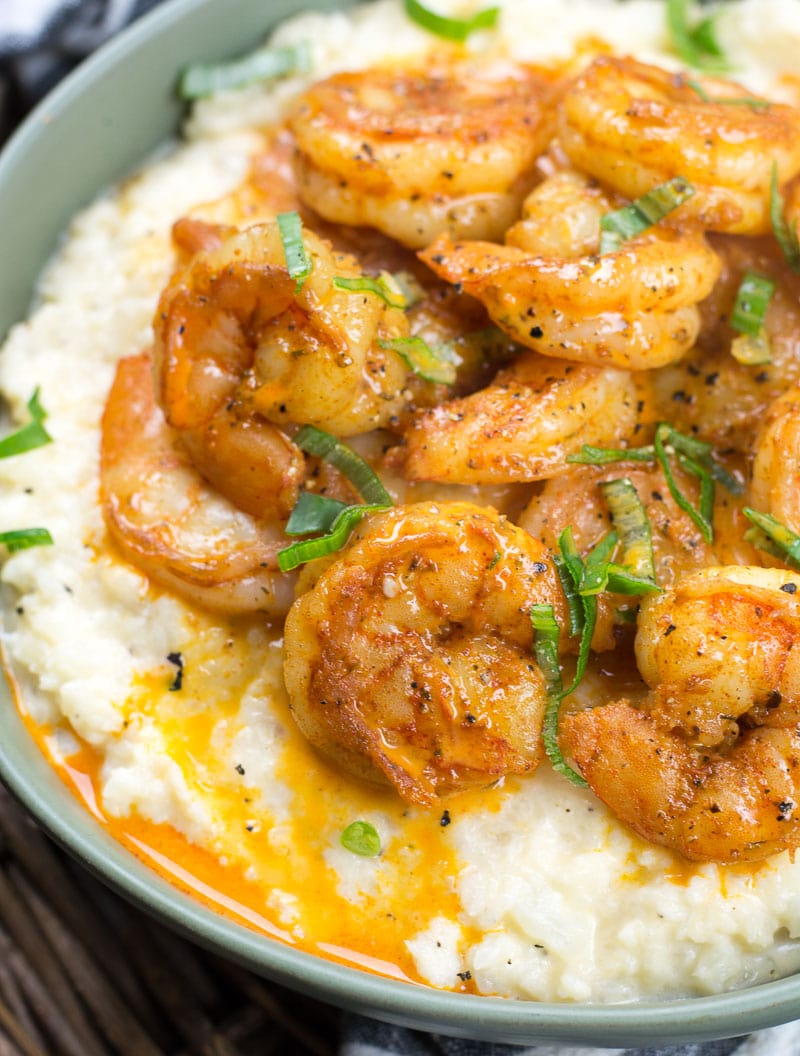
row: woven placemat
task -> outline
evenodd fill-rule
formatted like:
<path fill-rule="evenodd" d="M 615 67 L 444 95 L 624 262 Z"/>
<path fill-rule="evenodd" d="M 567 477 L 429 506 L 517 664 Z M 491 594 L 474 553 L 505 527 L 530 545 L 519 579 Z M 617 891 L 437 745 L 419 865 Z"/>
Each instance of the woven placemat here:
<path fill-rule="evenodd" d="M 285 1053 L 300 1056 L 332 1056 L 337 1050 L 339 1015 L 337 1010 L 277 986 L 196 947 L 173 934 L 123 902 L 53 844 L 0 785 L 0 1056 L 268 1056 Z"/>

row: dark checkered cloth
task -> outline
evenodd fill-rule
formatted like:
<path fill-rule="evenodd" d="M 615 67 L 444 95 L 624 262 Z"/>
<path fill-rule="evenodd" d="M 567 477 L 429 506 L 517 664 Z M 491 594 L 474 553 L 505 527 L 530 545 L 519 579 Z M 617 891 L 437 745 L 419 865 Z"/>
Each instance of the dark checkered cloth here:
<path fill-rule="evenodd" d="M 162 0 L 0 0 L 0 131 L 6 132 L 73 66 L 119 30 Z M 800 1023 L 794 1023 L 742 1039 L 631 1050 L 546 1044 L 524 1047 L 451 1039 L 404 1029 L 355 1016 L 345 1017 L 340 1056 L 616 1056 L 800 1056 Z M 264 0 L 266 11 L 270 0 Z"/>

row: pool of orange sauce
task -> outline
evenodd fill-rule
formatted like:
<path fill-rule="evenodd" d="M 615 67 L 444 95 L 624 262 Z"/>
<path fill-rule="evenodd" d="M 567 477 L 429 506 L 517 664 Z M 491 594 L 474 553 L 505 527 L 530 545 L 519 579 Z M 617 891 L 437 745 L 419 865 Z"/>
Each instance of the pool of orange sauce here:
<path fill-rule="evenodd" d="M 302 929 L 288 927 L 267 909 L 264 885 L 248 878 L 242 865 L 225 861 L 191 841 L 169 824 L 156 824 L 135 815 L 118 819 L 103 809 L 101 790 L 102 754 L 84 742 L 68 756 L 59 751 L 55 728 L 40 726 L 28 715 L 18 686 L 10 679 L 16 703 L 30 734 L 71 792 L 120 844 L 175 887 L 232 921 L 276 940 L 324 958 L 409 983 L 423 983 L 404 942 L 426 926 L 430 915 L 457 919 L 461 907 L 453 886 L 458 864 L 449 846 L 441 809 L 427 812 L 410 811 L 392 791 L 368 786 L 356 787 L 356 799 L 374 807 L 376 802 L 403 820 L 400 834 L 383 849 L 387 855 L 397 851 L 398 842 L 414 850 L 406 890 L 397 892 L 392 904 L 370 899 L 360 908 L 334 894 L 335 878 L 314 845 L 300 848 L 290 861 L 272 862 L 277 882 L 297 897 L 302 908 Z M 322 789 L 335 790 L 340 783 L 354 784 L 315 754 L 298 732 L 289 737 L 280 769 L 290 772 L 300 811 L 295 829 L 315 834 L 330 827 Z M 195 730 L 187 728 L 184 746 L 187 759 L 204 750 L 208 742 L 207 722 L 199 721 Z M 482 794 L 459 796 L 459 808 L 499 808 L 505 794 L 499 789 L 487 805 Z M 140 702 L 147 693 L 147 679 L 132 696 Z M 474 987 L 467 977 L 456 989 L 473 993 Z"/>

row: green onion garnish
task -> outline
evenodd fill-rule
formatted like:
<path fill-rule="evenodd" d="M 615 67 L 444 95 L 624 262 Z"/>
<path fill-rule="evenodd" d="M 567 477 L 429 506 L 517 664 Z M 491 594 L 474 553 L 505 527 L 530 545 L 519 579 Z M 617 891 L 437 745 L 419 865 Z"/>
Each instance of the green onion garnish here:
<path fill-rule="evenodd" d="M 344 507 L 336 517 L 326 534 L 313 538 L 299 541 L 291 544 L 278 552 L 278 564 L 281 572 L 289 572 L 303 564 L 338 551 L 344 546 L 358 522 L 367 514 L 388 509 L 388 504 L 359 504 Z"/>
<path fill-rule="evenodd" d="M 730 68 L 723 51 L 716 38 L 715 21 L 716 15 L 704 18 L 692 27 L 689 23 L 688 14 L 688 0 L 667 0 L 667 23 L 673 47 L 681 59 L 689 65 L 699 69 L 720 72 Z"/>
<path fill-rule="evenodd" d="M 434 349 L 420 336 L 383 340 L 379 339 L 378 343 L 381 348 L 394 351 L 401 357 L 411 371 L 425 380 L 451 386 L 456 380 L 456 368 L 462 361 L 451 345 L 444 343 Z"/>
<path fill-rule="evenodd" d="M 800 272 L 800 240 L 798 237 L 797 220 L 790 226 L 784 215 L 784 203 L 778 187 L 778 166 L 775 162 L 772 168 L 770 202 L 770 217 L 773 230 L 788 266 L 795 272 Z"/>
<path fill-rule="evenodd" d="M 683 177 L 677 176 L 636 199 L 629 205 L 603 216 L 600 221 L 601 235 L 600 254 L 617 251 L 625 241 L 641 233 L 657 223 L 694 194 L 694 187 Z"/>
<path fill-rule="evenodd" d="M 554 554 L 553 559 L 568 606 L 569 625 L 568 630 L 571 638 L 581 634 L 585 623 L 584 608 L 581 598 L 567 562 L 562 554 Z"/>
<path fill-rule="evenodd" d="M 25 529 L 18 529 L 0 532 L 0 543 L 5 545 L 9 553 L 13 553 L 34 547 L 53 544 L 53 540 L 49 530 L 42 528 L 29 528 Z"/>
<path fill-rule="evenodd" d="M 530 617 L 534 632 L 534 651 L 537 663 L 545 680 L 547 699 L 542 735 L 546 753 L 554 769 L 579 787 L 587 787 L 586 781 L 565 762 L 558 741 L 558 730 L 560 706 L 564 696 L 558 655 L 559 629 L 552 604 L 534 604 L 530 610 Z"/>
<path fill-rule="evenodd" d="M 608 571 L 610 560 L 619 540 L 616 532 L 610 530 L 585 557 L 583 567 L 583 572 L 578 587 L 579 594 L 584 597 L 601 593 L 606 589 L 608 580 Z"/>
<path fill-rule="evenodd" d="M 303 242 L 301 221 L 299 215 L 296 211 L 278 214 L 277 221 L 289 277 L 297 280 L 296 289 L 298 293 L 312 271 L 312 261 L 307 253 Z"/>
<path fill-rule="evenodd" d="M 558 540 L 561 558 L 579 598 L 582 610 L 578 633 L 580 634 L 579 650 L 572 684 L 563 693 L 563 697 L 570 696 L 577 688 L 585 674 L 589 659 L 591 643 L 596 623 L 597 613 L 597 599 L 595 595 L 582 593 L 579 588 L 586 577 L 585 564 L 577 549 L 571 527 L 567 526 L 561 533 Z M 590 579 L 595 574 L 590 571 Z"/>
<path fill-rule="evenodd" d="M 392 506 L 392 500 L 376 473 L 359 455 L 335 436 L 312 426 L 305 426 L 293 437 L 293 442 L 305 452 L 317 456 L 337 468 L 355 488 L 366 502 L 386 506 Z"/>
<path fill-rule="evenodd" d="M 748 96 L 742 97 L 713 97 L 708 94 L 699 82 L 687 78 L 686 83 L 699 97 L 702 101 L 707 103 L 723 105 L 746 106 L 754 110 L 761 110 L 768 109 L 771 105 L 771 101 Z"/>
<path fill-rule="evenodd" d="M 776 284 L 768 278 L 748 270 L 743 277 L 739 287 L 730 320 L 731 326 L 740 333 L 756 336 L 763 330 L 766 312 Z"/>
<path fill-rule="evenodd" d="M 325 533 L 329 531 L 342 511 L 348 507 L 347 503 L 312 492 L 302 492 L 290 516 L 285 528 L 286 534 L 291 536 L 306 535 L 313 533 Z"/>
<path fill-rule="evenodd" d="M 190 66 L 182 73 L 178 87 L 179 96 L 185 100 L 193 100 L 219 92 L 240 89 L 257 82 L 308 71 L 311 66 L 311 53 L 308 41 L 289 46 L 261 48 L 242 58 L 234 61 L 214 64 L 199 64 Z"/>
<path fill-rule="evenodd" d="M 278 562 L 281 572 L 288 572 L 311 560 L 334 553 L 343 547 L 355 526 L 367 514 L 384 510 L 392 506 L 391 497 L 374 471 L 360 456 L 336 437 L 313 426 L 304 426 L 294 438 L 294 443 L 304 451 L 328 462 L 341 472 L 365 500 L 366 504 L 348 504 L 314 493 L 302 492 L 285 529 L 288 535 L 299 535 L 319 531 L 322 535 L 293 543 L 278 552 Z"/>
<path fill-rule="evenodd" d="M 754 546 L 782 560 L 796 570 L 800 570 L 800 536 L 769 514 L 764 514 L 746 506 L 742 511 L 755 527 L 746 532 L 744 538 Z"/>
<path fill-rule="evenodd" d="M 351 292 L 368 292 L 379 296 L 389 308 L 406 309 L 406 300 L 400 289 L 396 287 L 393 280 L 387 274 L 376 277 L 363 276 L 357 277 L 334 277 L 333 284 L 335 288 Z"/>
<path fill-rule="evenodd" d="M 52 438 L 45 429 L 43 424 L 46 414 L 39 401 L 39 389 L 37 388 L 29 399 L 27 406 L 31 421 L 0 441 L 0 458 L 4 458 L 18 455 L 45 445 L 52 442 Z"/>
<path fill-rule="evenodd" d="M 713 457 L 711 445 L 681 433 L 667 423 L 660 423 L 656 429 L 653 445 L 632 449 L 607 449 L 584 446 L 580 452 L 566 457 L 567 462 L 579 464 L 600 465 L 629 461 L 657 461 L 661 466 L 669 489 L 677 504 L 696 523 L 707 542 L 713 539 L 713 517 L 714 481 L 720 482 L 733 494 L 740 494 L 743 486 Z M 699 478 L 701 491 L 698 507 L 694 507 L 677 486 L 670 463 L 672 456 L 687 473 Z"/>
<path fill-rule="evenodd" d="M 740 335 L 732 340 L 731 352 L 735 359 L 744 365 L 760 365 L 771 362 L 771 350 L 769 340 L 764 328 L 766 312 L 776 285 L 771 279 L 747 270 L 740 284 L 730 319 L 731 325 Z"/>
<path fill-rule="evenodd" d="M 381 842 L 377 831 L 371 823 L 364 821 L 356 821 L 347 826 L 340 836 L 340 843 L 347 850 L 364 857 L 377 857 L 381 852 Z"/>
<path fill-rule="evenodd" d="M 436 35 L 452 41 L 463 42 L 473 33 L 479 30 L 495 28 L 501 8 L 495 6 L 481 10 L 469 19 L 458 19 L 445 16 L 431 10 L 417 0 L 405 0 L 405 11 L 409 18 L 428 31 Z"/>
<path fill-rule="evenodd" d="M 620 564 L 636 580 L 650 583 L 655 587 L 655 569 L 651 527 L 646 511 L 630 478 L 620 478 L 600 484 L 613 524 L 619 535 L 622 548 Z"/>

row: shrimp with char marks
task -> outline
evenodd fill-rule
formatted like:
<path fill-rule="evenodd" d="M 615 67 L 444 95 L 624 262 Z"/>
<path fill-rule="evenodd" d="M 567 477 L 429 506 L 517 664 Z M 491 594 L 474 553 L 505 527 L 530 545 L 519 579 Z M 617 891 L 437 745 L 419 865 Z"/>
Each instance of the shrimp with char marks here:
<path fill-rule="evenodd" d="M 797 574 L 784 570 L 742 566 L 711 566 L 684 577 L 662 595 L 643 601 L 635 643 L 638 666 L 650 692 L 639 706 L 625 699 L 569 715 L 562 722 L 561 743 L 599 798 L 625 823 L 646 840 L 671 848 L 690 860 L 723 862 L 754 861 L 800 846 L 800 605 Z"/>
<path fill-rule="evenodd" d="M 532 194 L 527 216 L 509 232 L 510 245 L 476 241 L 456 241 L 442 235 L 420 255 L 434 272 L 483 302 L 492 320 L 518 342 L 548 356 L 606 367 L 649 370 L 679 358 L 694 344 L 700 325 L 697 303 L 710 293 L 721 269 L 718 258 L 699 232 L 678 232 L 658 224 L 622 244 L 618 249 L 598 256 L 602 198 L 588 194 L 586 182 L 578 178 L 566 186 L 562 177 L 551 177 L 559 181 L 557 195 L 542 185 Z M 547 211 L 554 221 L 565 214 L 566 197 L 574 197 L 574 211 L 564 226 L 544 225 Z"/>
<path fill-rule="evenodd" d="M 542 757 L 541 729 L 547 698 L 546 681 L 533 660 L 530 609 L 534 603 L 551 603 L 559 619 L 566 617 L 566 604 L 552 559 L 544 546 L 490 508 L 459 502 L 403 505 L 372 517 L 356 534 L 348 549 L 291 608 L 285 628 L 285 677 L 292 712 L 300 728 L 317 748 L 359 777 L 392 783 L 404 799 L 428 807 L 439 797 L 512 774 L 532 772 Z"/>
<path fill-rule="evenodd" d="M 155 318 L 154 370 L 156 397 L 170 426 L 177 430 L 197 470 L 239 508 L 259 517 L 284 519 L 294 506 L 304 471 L 304 460 L 282 429 L 295 423 L 309 423 L 344 437 L 382 426 L 406 404 L 406 370 L 397 354 L 382 349 L 379 342 L 407 334 L 405 314 L 371 293 L 355 293 L 335 287 L 334 278 L 358 278 L 361 274 L 353 257 L 335 253 L 313 233 L 304 229 L 303 239 L 312 267 L 302 287 L 288 273 L 282 239 L 276 222 L 229 233 L 209 249 L 196 253 L 175 273 L 162 294 Z"/>
<path fill-rule="evenodd" d="M 296 168 L 302 201 L 328 220 L 377 228 L 411 248 L 423 248 L 439 233 L 480 238 L 500 237 L 516 218 L 522 200 L 532 184 L 535 159 L 548 145 L 554 126 L 553 98 L 559 83 L 552 73 L 506 61 L 490 63 L 467 60 L 418 69 L 384 67 L 338 74 L 311 87 L 300 99 L 290 122 L 297 146 Z"/>
<path fill-rule="evenodd" d="M 679 224 L 692 217 L 708 230 L 744 234 L 766 234 L 769 229 L 770 182 L 775 164 L 781 184 L 800 172 L 800 109 L 752 97 L 747 89 L 728 81 L 698 76 L 696 80 L 630 59 L 605 56 L 597 58 L 568 88 L 562 100 L 558 135 L 560 143 L 574 165 L 632 200 L 679 174 L 690 182 L 696 192 L 674 212 L 672 219 Z"/>

